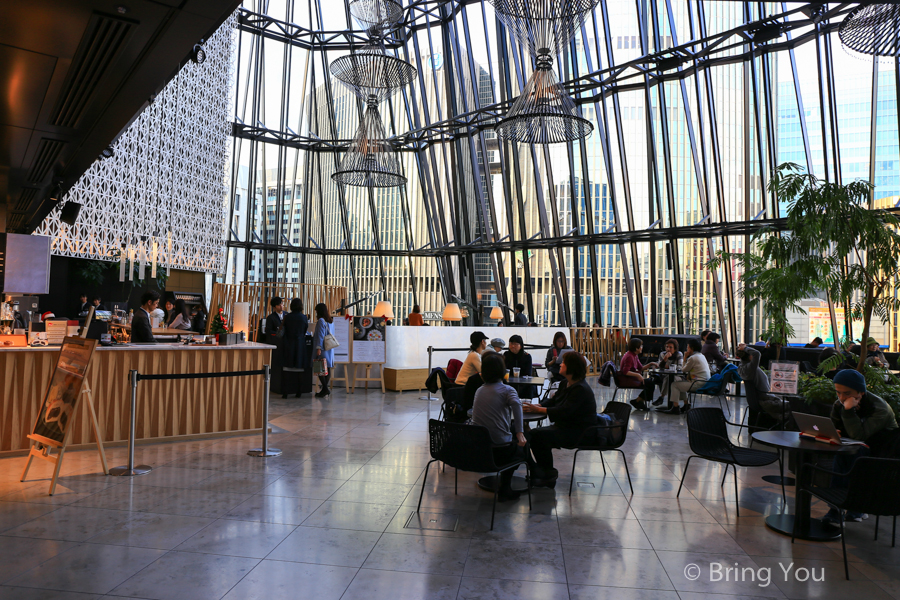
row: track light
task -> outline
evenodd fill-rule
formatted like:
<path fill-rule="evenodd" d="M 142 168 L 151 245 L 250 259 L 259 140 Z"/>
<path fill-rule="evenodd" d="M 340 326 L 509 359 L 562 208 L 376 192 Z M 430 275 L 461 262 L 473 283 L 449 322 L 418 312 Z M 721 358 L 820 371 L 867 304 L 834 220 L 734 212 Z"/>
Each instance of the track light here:
<path fill-rule="evenodd" d="M 194 45 L 191 54 L 191 59 L 197 64 L 201 64 L 206 61 L 207 56 L 205 48 L 203 45 L 204 41 L 202 38 L 199 43 Z"/>
<path fill-rule="evenodd" d="M 112 147 L 108 146 L 107 148 L 103 149 L 100 153 L 101 158 L 106 159 L 112 158 L 114 155 L 114 151 Z"/>
<path fill-rule="evenodd" d="M 658 61 L 657 67 L 660 72 L 676 69 L 683 64 L 683 60 L 680 56 L 676 56 L 668 57 Z"/>
<path fill-rule="evenodd" d="M 783 35 L 783 29 L 781 25 L 777 23 L 766 25 L 758 29 L 753 32 L 753 42 L 756 44 L 760 44 L 777 39 Z"/>

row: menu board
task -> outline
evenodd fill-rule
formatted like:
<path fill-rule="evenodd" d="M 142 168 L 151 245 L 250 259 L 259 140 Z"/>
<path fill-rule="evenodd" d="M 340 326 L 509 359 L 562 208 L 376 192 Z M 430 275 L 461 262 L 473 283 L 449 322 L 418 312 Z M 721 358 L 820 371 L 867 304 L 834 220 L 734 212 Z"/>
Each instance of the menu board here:
<path fill-rule="evenodd" d="M 52 345 L 57 345 L 62 344 L 68 330 L 68 319 L 48 319 L 45 323 L 45 325 L 48 343 Z"/>
<path fill-rule="evenodd" d="M 798 394 L 799 367 L 799 363 L 794 361 L 774 361 L 770 363 L 772 379 L 771 384 L 771 392 L 777 394 L 794 395 Z"/>
<path fill-rule="evenodd" d="M 353 336 L 352 363 L 385 363 L 385 321 L 384 317 L 363 316 L 365 317 L 353 317 Z"/>
<path fill-rule="evenodd" d="M 33 429 L 32 434 L 62 445 L 65 443 L 66 434 L 71 426 L 93 352 L 98 342 L 94 340 L 74 337 L 66 337 L 63 342 L 58 361 Z"/>
<path fill-rule="evenodd" d="M 351 338 L 350 334 L 351 328 L 351 320 L 341 316 L 336 316 L 333 321 L 334 331 L 334 335 L 340 345 L 334 349 L 334 363 L 344 363 L 350 361 Z"/>

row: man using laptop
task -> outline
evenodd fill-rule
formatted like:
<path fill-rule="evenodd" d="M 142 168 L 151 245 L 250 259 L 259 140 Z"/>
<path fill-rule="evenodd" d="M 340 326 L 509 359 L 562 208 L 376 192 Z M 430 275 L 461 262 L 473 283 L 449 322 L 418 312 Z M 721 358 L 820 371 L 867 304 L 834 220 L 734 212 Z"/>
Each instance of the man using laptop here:
<path fill-rule="evenodd" d="M 867 390 L 864 376 L 858 371 L 851 369 L 845 369 L 836 374 L 833 381 L 838 400 L 833 405 L 831 418 L 837 428 L 843 436 L 869 443 L 876 441 L 886 432 L 897 428 L 896 418 L 890 406 L 881 398 Z M 864 448 L 853 454 L 840 454 L 835 459 L 834 468 L 836 472 L 849 472 L 854 462 L 858 457 L 868 454 Z M 839 524 L 840 515 L 833 507 L 821 521 L 827 524 Z M 865 515 L 848 511 L 844 521 L 861 521 Z M 846 487 L 846 478 L 835 477 L 832 484 Z"/>

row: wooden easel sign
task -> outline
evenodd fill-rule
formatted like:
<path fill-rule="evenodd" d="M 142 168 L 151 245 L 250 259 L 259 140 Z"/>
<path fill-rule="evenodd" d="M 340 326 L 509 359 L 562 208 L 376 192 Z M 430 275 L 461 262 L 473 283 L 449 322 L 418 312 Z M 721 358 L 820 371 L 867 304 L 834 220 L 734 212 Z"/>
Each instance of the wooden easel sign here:
<path fill-rule="evenodd" d="M 93 431 L 95 436 L 104 474 L 108 474 L 107 465 L 98 423 L 92 400 L 92 394 L 86 378 L 92 356 L 98 341 L 75 337 L 66 337 L 61 347 L 59 358 L 32 431 L 27 437 L 32 441 L 30 450 L 21 480 L 25 480 L 33 458 L 38 458 L 56 465 L 51 482 L 49 494 L 53 496 L 65 451 L 74 429 L 75 414 L 81 395 L 85 393 Z M 52 449 L 57 449 L 57 453 L 53 454 Z"/>

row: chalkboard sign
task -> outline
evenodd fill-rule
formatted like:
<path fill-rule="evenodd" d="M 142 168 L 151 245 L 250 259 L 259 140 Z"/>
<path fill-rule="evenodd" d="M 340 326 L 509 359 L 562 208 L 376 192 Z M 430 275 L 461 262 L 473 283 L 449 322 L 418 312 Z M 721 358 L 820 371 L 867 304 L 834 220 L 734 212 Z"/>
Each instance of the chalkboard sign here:
<path fill-rule="evenodd" d="M 61 446 L 65 445 L 66 436 L 72 427 L 75 413 L 93 352 L 97 345 L 97 340 L 86 339 L 74 337 L 66 337 L 63 342 L 59 358 L 32 431 L 31 438 L 50 445 Z"/>

